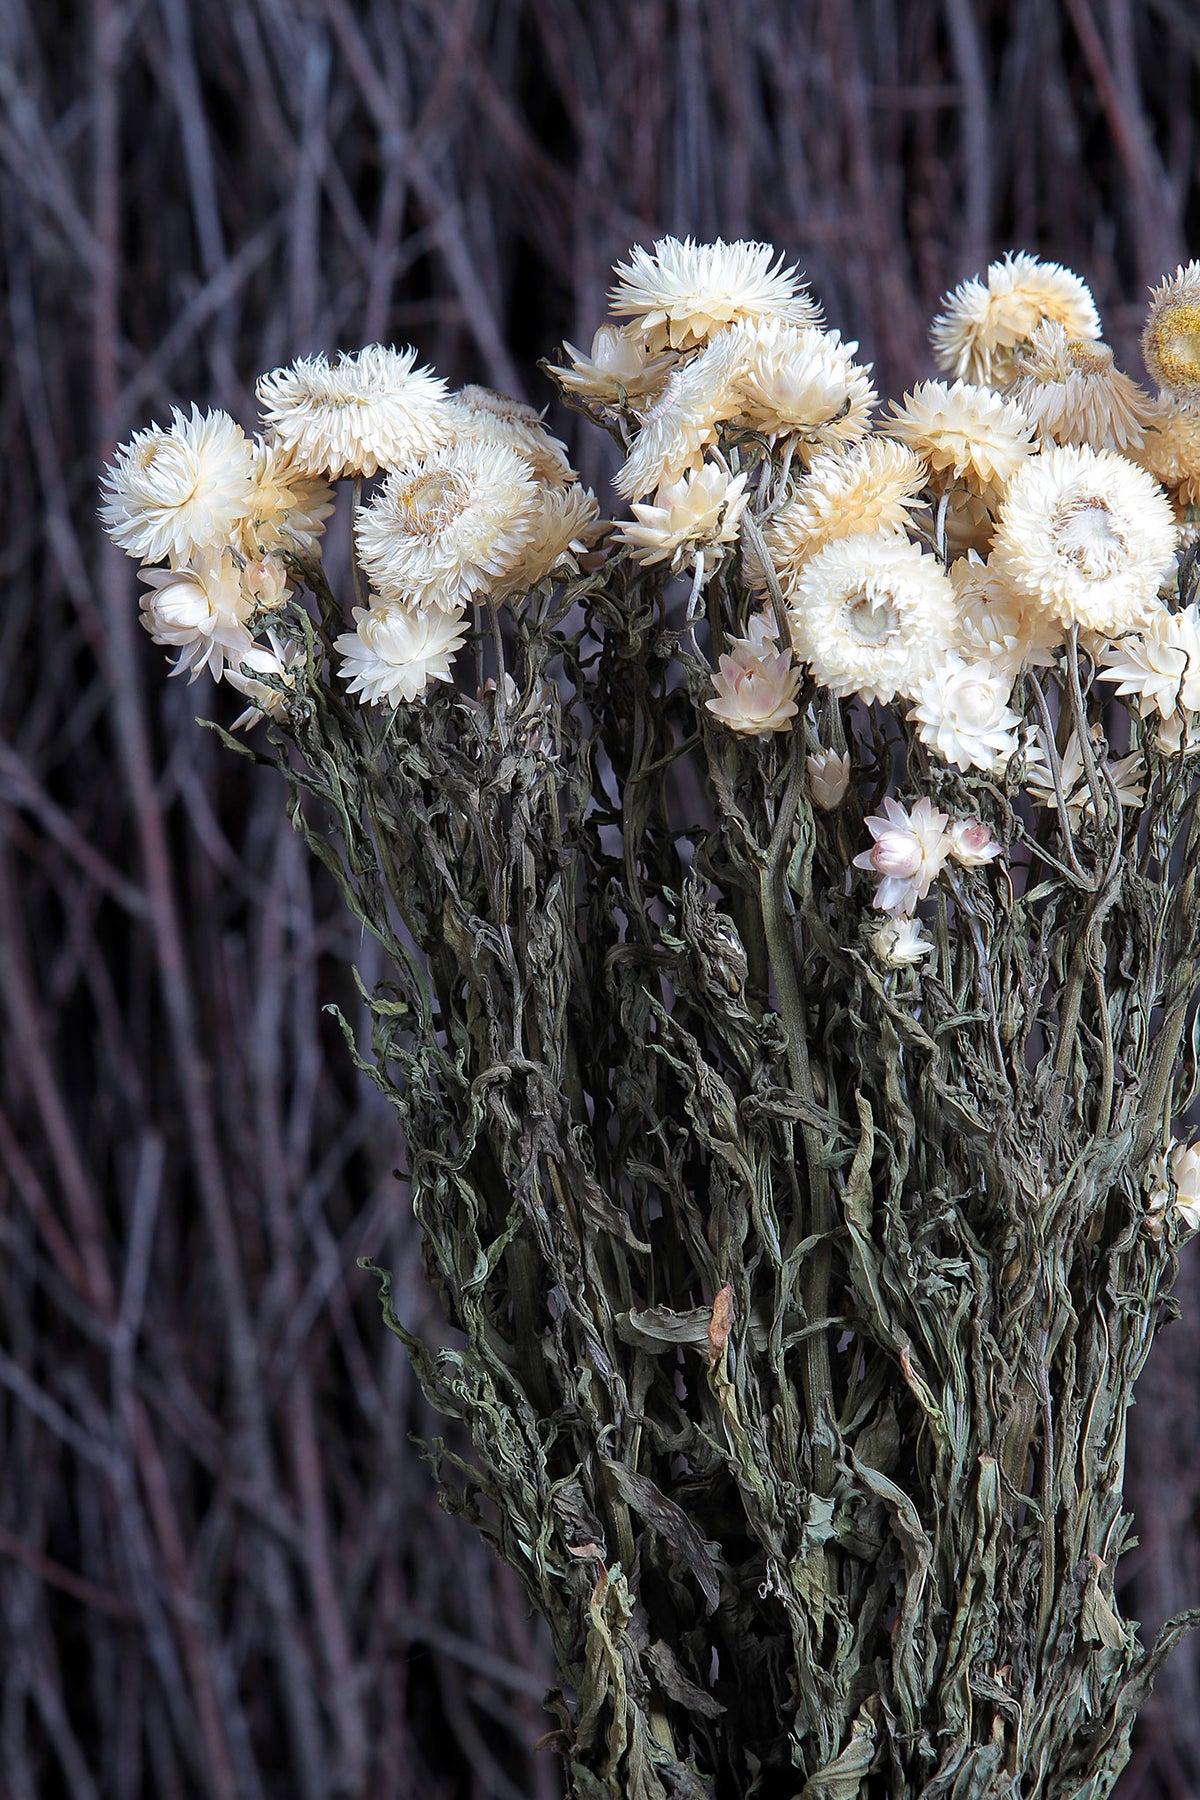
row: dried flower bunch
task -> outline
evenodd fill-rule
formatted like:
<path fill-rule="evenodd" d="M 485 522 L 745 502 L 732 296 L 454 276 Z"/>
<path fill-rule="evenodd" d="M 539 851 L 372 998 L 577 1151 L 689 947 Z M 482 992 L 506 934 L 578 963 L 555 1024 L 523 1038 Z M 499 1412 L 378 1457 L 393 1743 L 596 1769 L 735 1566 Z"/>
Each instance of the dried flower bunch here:
<path fill-rule="evenodd" d="M 1113 1603 L 1112 1574 L 1132 1527 L 1121 1507 L 1125 1417 L 1187 1237 L 1200 1226 L 1200 1151 L 1183 1124 L 1200 1090 L 1200 635 L 1193 522 L 1200 493 L 1200 264 L 1153 291 L 1143 344 L 1156 395 L 1116 369 L 1087 286 L 1068 270 L 1016 253 L 949 295 L 931 333 L 939 378 L 880 408 L 869 370 L 770 246 L 663 240 L 617 267 L 611 319 L 549 369 L 565 399 L 615 438 L 629 518 L 605 524 L 538 413 L 479 387 L 453 394 L 407 350 L 306 358 L 261 380 L 262 436 L 197 410 L 135 435 L 108 470 L 103 517 L 115 540 L 144 563 L 143 623 L 189 675 L 228 680 L 268 722 L 269 760 L 292 788 L 294 821 L 391 958 L 393 978 L 374 996 L 370 1071 L 400 1112 L 428 1272 L 462 1347 L 428 1347 L 383 1303 L 434 1404 L 466 1427 L 471 1455 L 434 1445 L 445 1498 L 494 1540 L 549 1623 L 562 1673 L 556 1733 L 574 1796 L 1101 1798 L 1125 1761 L 1133 1715 L 1186 1618 L 1147 1651 Z M 321 533 L 342 480 L 351 481 L 358 603 L 348 618 L 321 565 Z"/>

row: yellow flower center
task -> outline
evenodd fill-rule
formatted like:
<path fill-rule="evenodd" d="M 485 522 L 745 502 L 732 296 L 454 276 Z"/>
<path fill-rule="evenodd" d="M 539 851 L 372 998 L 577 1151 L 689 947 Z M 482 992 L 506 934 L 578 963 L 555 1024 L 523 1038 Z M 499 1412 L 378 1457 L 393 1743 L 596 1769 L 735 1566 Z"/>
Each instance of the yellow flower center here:
<path fill-rule="evenodd" d="M 1147 326 L 1144 347 L 1148 367 L 1163 386 L 1191 393 L 1200 391 L 1200 304 L 1181 302 L 1167 307 Z"/>
<path fill-rule="evenodd" d="M 1112 349 L 1104 343 L 1080 339 L 1073 339 L 1068 342 L 1067 349 L 1072 366 L 1079 374 L 1090 375 L 1104 374 L 1111 371 L 1114 359 Z"/>
<path fill-rule="evenodd" d="M 432 539 L 441 534 L 467 507 L 469 500 L 469 488 L 461 476 L 449 471 L 435 471 L 414 476 L 396 495 L 397 512 L 405 530 L 412 535 Z"/>

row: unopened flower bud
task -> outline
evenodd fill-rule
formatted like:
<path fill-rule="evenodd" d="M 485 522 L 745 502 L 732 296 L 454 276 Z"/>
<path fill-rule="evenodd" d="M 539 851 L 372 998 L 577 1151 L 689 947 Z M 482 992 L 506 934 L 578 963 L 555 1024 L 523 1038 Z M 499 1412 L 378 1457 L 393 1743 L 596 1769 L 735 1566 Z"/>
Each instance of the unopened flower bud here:
<path fill-rule="evenodd" d="M 988 827 L 977 819 L 959 820 L 949 828 L 949 852 L 954 861 L 965 867 L 978 867 L 986 864 L 1001 854 L 1001 847 Z"/>
<path fill-rule="evenodd" d="M 277 610 L 285 603 L 289 592 L 287 570 L 282 561 L 273 555 L 268 555 L 246 564 L 242 572 L 242 580 L 246 593 L 259 610 Z"/>
<path fill-rule="evenodd" d="M 849 755 L 830 750 L 822 750 L 810 754 L 807 764 L 808 780 L 813 802 L 824 811 L 833 811 L 843 802 L 849 787 L 851 763 Z"/>

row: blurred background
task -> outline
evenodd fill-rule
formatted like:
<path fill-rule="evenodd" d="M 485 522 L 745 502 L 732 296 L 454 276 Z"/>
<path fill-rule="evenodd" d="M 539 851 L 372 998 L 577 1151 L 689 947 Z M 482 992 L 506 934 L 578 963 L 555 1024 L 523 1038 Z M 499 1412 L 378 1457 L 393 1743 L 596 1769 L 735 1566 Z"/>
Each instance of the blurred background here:
<path fill-rule="evenodd" d="M 1011 246 L 1066 262 L 1092 283 L 1109 338 L 1132 375 L 1146 287 L 1199 247 L 1200 12 L 1185 0 L 353 0 L 0 0 L 0 494 L 0 1019 L 0 1794 L 19 1800 L 333 1800 L 549 1800 L 560 1791 L 539 1702 L 552 1670 L 514 1582 L 463 1522 L 442 1515 L 411 1435 L 436 1433 L 355 1259 L 368 1254 L 393 1268 L 403 1315 L 436 1333 L 402 1181 L 396 1128 L 321 1007 L 333 999 L 358 1018 L 346 966 L 378 971 L 285 820 L 282 788 L 192 723 L 197 711 L 230 721 L 239 697 L 167 680 L 163 656 L 137 627 L 135 566 L 99 538 L 96 475 L 115 442 L 180 402 L 222 406 L 252 425 L 254 376 L 305 351 L 409 341 L 444 374 L 547 404 L 538 358 L 595 330 L 614 258 L 663 232 L 767 238 L 805 267 L 833 325 L 860 342 L 886 394 L 932 372 L 925 329 L 942 291 Z M 1124 1606 L 1149 1629 L 1200 1596 L 1200 1247 L 1191 1249 L 1178 1288 L 1184 1318 L 1163 1333 L 1138 1394 L 1128 1490 L 1141 1541 L 1125 1566 Z M 1193 1800 L 1200 1791 L 1200 1653 L 1180 1650 L 1143 1716 L 1120 1800 Z M 581 469 L 603 482 L 606 445 L 561 417 Z"/>

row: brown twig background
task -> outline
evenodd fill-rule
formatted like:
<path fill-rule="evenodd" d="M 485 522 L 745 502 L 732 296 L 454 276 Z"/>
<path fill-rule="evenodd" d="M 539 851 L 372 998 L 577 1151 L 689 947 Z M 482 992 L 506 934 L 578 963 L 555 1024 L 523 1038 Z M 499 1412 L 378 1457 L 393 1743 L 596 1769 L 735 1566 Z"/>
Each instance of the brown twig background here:
<path fill-rule="evenodd" d="M 313 348 L 412 341 L 443 373 L 545 401 L 535 362 L 563 336 L 589 341 L 614 257 L 660 230 L 769 238 L 805 266 L 832 322 L 864 345 L 886 393 L 930 372 L 924 330 L 941 291 L 1011 245 L 1065 260 L 1092 281 L 1110 339 L 1133 373 L 1144 288 L 1196 247 L 1200 25 L 1186 0 L 252 0 L 0 0 L 0 251 L 3 255 L 0 870 L 0 1793 L 18 1800 L 327 1797 L 547 1800 L 560 1790 L 553 1761 L 534 1750 L 550 1663 L 507 1572 L 437 1506 L 409 1434 L 436 1431 L 355 1260 L 365 1254 L 391 1266 L 406 1318 L 429 1317 L 390 1112 L 353 1070 L 322 1002 L 356 1013 L 346 965 L 379 971 L 285 821 L 282 793 L 191 723 L 197 709 L 228 720 L 226 695 L 170 682 L 136 625 L 134 570 L 95 528 L 96 472 L 116 441 L 176 403 L 220 404 L 250 423 L 254 374 Z M 1130 1466 L 1140 1532 L 1126 1604 L 1150 1627 L 1200 1594 L 1200 1282 L 1193 1250 L 1179 1286 L 1184 1310 L 1145 1375 Z M 1200 1790 L 1200 1659 L 1190 1646 L 1170 1664 L 1144 1720 L 1121 1800 L 1186 1800 Z M 576 444 L 585 475 L 604 480 L 605 444 Z"/>

